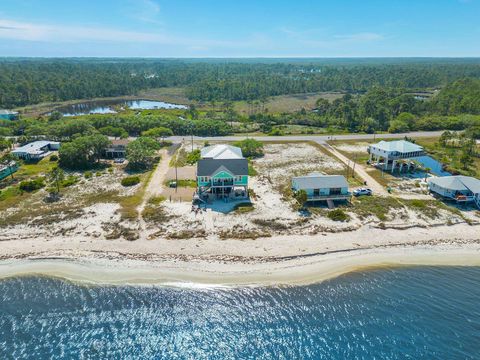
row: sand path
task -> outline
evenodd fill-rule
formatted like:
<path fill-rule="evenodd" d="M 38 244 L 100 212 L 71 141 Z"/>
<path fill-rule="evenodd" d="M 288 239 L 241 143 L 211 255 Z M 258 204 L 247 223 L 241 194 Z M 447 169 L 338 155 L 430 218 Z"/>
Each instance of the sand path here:
<path fill-rule="evenodd" d="M 146 228 L 145 222 L 142 216 L 143 210 L 144 210 L 149 199 L 156 196 L 159 196 L 162 192 L 164 188 L 164 183 L 167 173 L 169 169 L 169 164 L 171 159 L 171 155 L 167 149 L 162 149 L 160 152 L 161 159 L 150 178 L 148 183 L 146 186 L 142 202 L 137 209 L 138 212 L 139 230 L 143 232 Z"/>
<path fill-rule="evenodd" d="M 367 182 L 367 186 L 372 189 L 375 195 L 382 196 L 387 196 L 389 195 L 385 188 L 380 184 L 371 176 L 367 172 L 363 165 L 355 163 L 355 171 L 363 180 Z M 324 142 L 317 142 L 324 147 L 336 157 L 345 164 L 352 166 L 353 162 L 330 145 Z"/>

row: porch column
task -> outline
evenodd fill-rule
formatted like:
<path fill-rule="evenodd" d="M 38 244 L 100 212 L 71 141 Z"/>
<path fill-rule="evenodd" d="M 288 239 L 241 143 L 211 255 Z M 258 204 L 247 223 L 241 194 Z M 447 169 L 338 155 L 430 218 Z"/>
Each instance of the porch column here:
<path fill-rule="evenodd" d="M 388 166 L 388 156 L 387 156 L 383 159 L 385 159 L 384 162 L 384 170 L 387 170 Z"/>
<path fill-rule="evenodd" d="M 393 173 L 395 168 L 396 162 L 396 160 L 393 160 L 392 165 L 391 173 Z"/>

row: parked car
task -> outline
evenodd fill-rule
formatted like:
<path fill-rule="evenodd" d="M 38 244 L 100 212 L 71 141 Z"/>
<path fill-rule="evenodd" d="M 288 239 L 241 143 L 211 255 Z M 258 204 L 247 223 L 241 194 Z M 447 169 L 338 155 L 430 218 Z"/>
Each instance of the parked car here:
<path fill-rule="evenodd" d="M 125 162 L 125 159 L 123 158 L 116 158 L 115 160 L 114 158 L 114 163 L 119 164 L 121 164 Z"/>
<path fill-rule="evenodd" d="M 169 187 L 172 188 L 176 188 L 177 186 L 177 182 L 175 181 L 170 181 L 169 183 Z"/>
<path fill-rule="evenodd" d="M 365 195 L 368 196 L 372 195 L 373 192 L 372 191 L 370 188 L 360 188 L 353 191 L 353 195 L 356 196 L 356 197 Z"/>

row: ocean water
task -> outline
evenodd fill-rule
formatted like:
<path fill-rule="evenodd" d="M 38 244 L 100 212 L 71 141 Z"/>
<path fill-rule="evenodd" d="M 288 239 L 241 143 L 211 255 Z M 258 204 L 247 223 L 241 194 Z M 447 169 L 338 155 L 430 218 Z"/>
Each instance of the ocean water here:
<path fill-rule="evenodd" d="M 113 286 L 84 286 L 62 280 L 42 277 L 13 278 L 0 281 L 0 359 L 300 359 L 480 359 L 480 267 L 415 267 L 376 270 L 348 274 L 316 285 L 291 287 L 192 288 Z"/>

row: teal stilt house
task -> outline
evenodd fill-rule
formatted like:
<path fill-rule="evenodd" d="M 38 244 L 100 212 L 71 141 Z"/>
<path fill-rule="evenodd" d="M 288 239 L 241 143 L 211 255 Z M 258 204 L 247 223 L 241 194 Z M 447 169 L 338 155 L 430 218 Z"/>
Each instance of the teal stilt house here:
<path fill-rule="evenodd" d="M 197 191 L 196 195 L 202 200 L 223 199 L 239 199 L 248 197 L 248 161 L 243 156 L 240 148 L 228 145 L 217 145 L 204 148 L 201 152 L 201 158 L 197 164 Z"/>

